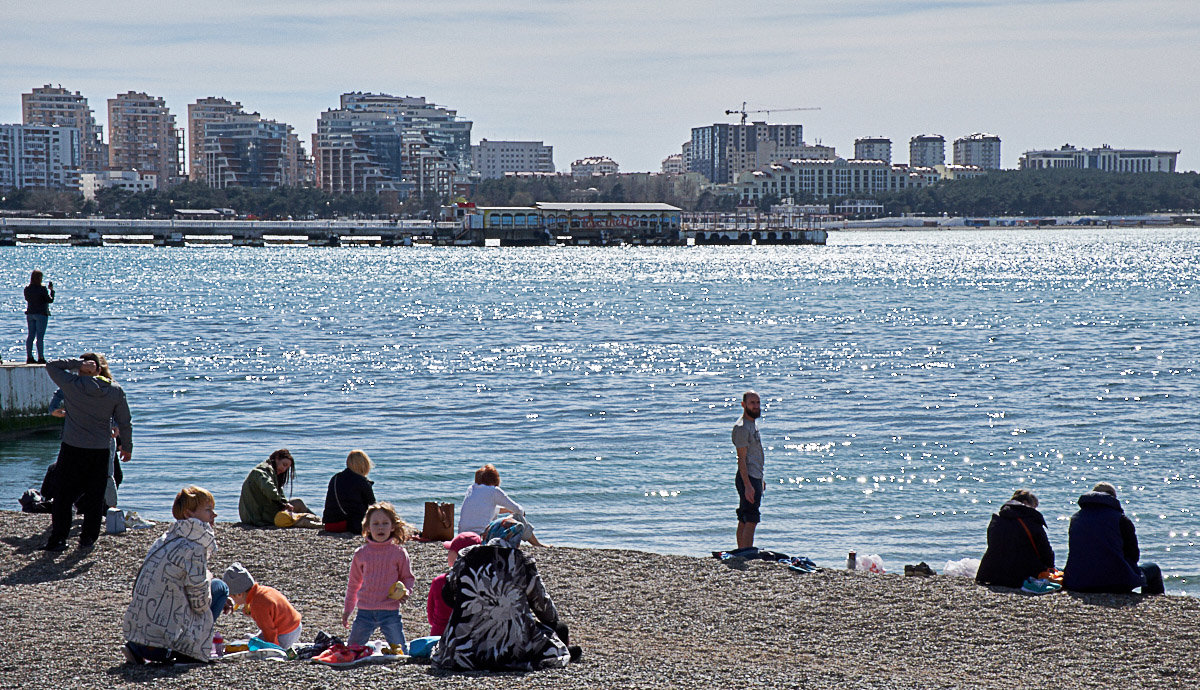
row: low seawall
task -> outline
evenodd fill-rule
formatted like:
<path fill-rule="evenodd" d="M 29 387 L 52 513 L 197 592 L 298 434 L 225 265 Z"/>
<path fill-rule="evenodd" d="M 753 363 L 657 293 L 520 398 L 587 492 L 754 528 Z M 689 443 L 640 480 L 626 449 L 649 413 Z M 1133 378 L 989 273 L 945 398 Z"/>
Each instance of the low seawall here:
<path fill-rule="evenodd" d="M 48 414 L 50 401 L 57 388 L 46 374 L 44 365 L 12 364 L 0 364 L 0 438 L 9 438 L 39 431 L 51 430 L 61 426 L 61 420 Z"/>

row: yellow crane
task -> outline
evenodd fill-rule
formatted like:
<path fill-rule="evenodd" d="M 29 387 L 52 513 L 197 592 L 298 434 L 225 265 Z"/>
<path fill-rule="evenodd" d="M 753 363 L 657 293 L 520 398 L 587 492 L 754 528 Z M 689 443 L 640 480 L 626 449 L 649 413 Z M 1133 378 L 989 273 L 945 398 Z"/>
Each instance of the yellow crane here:
<path fill-rule="evenodd" d="M 740 124 L 745 126 L 748 114 L 766 113 L 768 120 L 771 112 L 783 112 L 820 110 L 820 107 L 775 108 L 771 109 L 746 110 L 747 103 L 743 101 L 741 109 L 733 109 L 725 111 L 725 115 L 740 114 Z"/>

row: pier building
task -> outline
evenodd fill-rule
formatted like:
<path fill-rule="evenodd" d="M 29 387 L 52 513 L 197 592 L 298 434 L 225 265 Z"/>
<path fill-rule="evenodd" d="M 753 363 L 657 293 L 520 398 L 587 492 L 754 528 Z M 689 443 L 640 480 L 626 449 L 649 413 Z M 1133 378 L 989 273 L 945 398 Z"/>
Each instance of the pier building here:
<path fill-rule="evenodd" d="M 483 207 L 461 206 L 459 215 L 465 228 L 487 243 L 499 246 L 512 245 L 574 244 L 581 245 L 636 244 L 654 244 L 673 245 L 682 243 L 681 226 L 682 209 L 665 203 L 557 203 L 540 202 L 528 207 Z"/>

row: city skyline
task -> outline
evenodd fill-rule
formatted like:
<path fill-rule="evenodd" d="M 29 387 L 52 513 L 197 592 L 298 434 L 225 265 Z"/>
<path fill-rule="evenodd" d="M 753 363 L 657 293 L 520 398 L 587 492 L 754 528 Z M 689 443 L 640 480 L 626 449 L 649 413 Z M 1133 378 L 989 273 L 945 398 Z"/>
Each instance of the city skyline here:
<path fill-rule="evenodd" d="M 83 92 L 108 136 L 106 100 L 131 89 L 163 98 L 178 122 L 186 122 L 187 105 L 210 95 L 242 102 L 247 110 L 293 126 L 308 149 L 321 112 L 337 106 L 341 92 L 363 91 L 425 97 L 473 122 L 472 143 L 482 140 L 538 140 L 554 147 L 556 169 L 567 170 L 572 160 L 592 156 L 611 156 L 624 171 L 654 171 L 689 138 L 692 127 L 738 120 L 723 113 L 746 102 L 751 110 L 820 107 L 820 111 L 770 114 L 770 122 L 803 124 L 806 142 L 834 146 L 840 156 L 851 157 L 856 137 L 890 137 L 899 162 L 912 135 L 941 133 L 948 142 L 974 132 L 995 132 L 1003 141 L 1001 166 L 1014 169 L 1022 152 L 1063 146 L 1180 150 L 1179 171 L 1200 168 L 1200 136 L 1193 123 L 1200 83 L 1162 65 L 1191 65 L 1200 41 L 1200 9 L 1185 1 L 1117 2 L 1005 2 L 990 0 L 825 3 L 769 0 L 745 9 L 714 2 L 606 3 L 601 6 L 552 1 L 503 9 L 481 2 L 456 3 L 453 13 L 431 2 L 202 2 L 185 11 L 137 0 L 106 8 L 74 1 L 40 6 L 7 4 L 0 28 L 0 124 L 21 122 L 21 94 L 48 83 Z"/>

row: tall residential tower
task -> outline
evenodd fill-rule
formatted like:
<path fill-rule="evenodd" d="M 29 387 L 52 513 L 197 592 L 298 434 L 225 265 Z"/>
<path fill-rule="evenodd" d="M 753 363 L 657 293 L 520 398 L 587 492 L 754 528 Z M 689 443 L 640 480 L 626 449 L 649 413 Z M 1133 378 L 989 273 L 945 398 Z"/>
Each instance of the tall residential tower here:
<path fill-rule="evenodd" d="M 205 143 L 205 127 L 210 123 L 224 122 L 227 116 L 243 113 L 241 104 L 217 97 L 206 97 L 188 105 L 188 149 L 189 179 L 193 181 L 204 181 L 206 176 Z"/>
<path fill-rule="evenodd" d="M 974 166 L 985 169 L 999 169 L 1001 165 L 1001 141 L 999 137 L 993 134 L 983 133 L 975 133 L 956 139 L 953 144 L 953 164 L 958 165 Z"/>
<path fill-rule="evenodd" d="M 169 112 L 163 99 L 132 91 L 108 100 L 109 150 L 109 168 L 117 170 L 132 170 L 155 175 L 159 189 L 165 189 L 173 185 L 182 176 L 181 157 L 181 134 L 176 128 L 175 117 Z"/>
<path fill-rule="evenodd" d="M 909 165 L 913 167 L 931 167 L 945 164 L 945 138 L 941 135 L 919 135 L 911 138 L 909 148 Z"/>
<path fill-rule="evenodd" d="M 97 124 L 87 100 L 80 92 L 70 92 L 61 86 L 44 85 L 22 95 L 22 120 L 24 125 L 35 125 L 73 127 L 79 130 L 81 153 L 80 167 L 82 172 L 97 172 L 108 167 L 108 152 L 103 140 L 103 128 Z"/>

